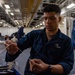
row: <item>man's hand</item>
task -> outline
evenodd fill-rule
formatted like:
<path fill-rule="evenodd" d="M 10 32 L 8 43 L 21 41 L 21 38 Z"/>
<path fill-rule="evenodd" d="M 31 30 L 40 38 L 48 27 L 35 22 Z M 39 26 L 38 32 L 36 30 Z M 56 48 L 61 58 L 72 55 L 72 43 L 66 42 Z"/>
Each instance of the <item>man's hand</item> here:
<path fill-rule="evenodd" d="M 45 71 L 48 67 L 49 65 L 45 63 L 41 60 L 39 59 L 30 59 L 29 64 L 30 62 L 30 71 L 34 72 L 35 73 L 39 73 Z"/>
<path fill-rule="evenodd" d="M 13 55 L 17 53 L 18 51 L 17 43 L 12 41 L 13 40 L 6 40 L 5 45 L 7 50 L 9 54 Z"/>

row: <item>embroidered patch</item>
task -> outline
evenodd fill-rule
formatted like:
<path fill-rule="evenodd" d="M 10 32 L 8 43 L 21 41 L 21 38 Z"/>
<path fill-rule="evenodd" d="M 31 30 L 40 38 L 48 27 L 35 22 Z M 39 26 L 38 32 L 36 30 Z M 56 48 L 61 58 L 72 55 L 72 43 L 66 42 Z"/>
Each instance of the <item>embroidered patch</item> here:
<path fill-rule="evenodd" d="M 57 48 L 62 48 L 58 45 L 60 44 L 55 44 L 56 49 Z"/>

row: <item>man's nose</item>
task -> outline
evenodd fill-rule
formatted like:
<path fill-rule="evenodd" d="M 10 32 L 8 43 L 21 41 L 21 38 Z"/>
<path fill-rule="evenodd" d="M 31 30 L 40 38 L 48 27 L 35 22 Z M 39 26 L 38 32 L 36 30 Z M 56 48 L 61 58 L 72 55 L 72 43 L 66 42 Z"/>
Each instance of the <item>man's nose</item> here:
<path fill-rule="evenodd" d="M 47 23 L 50 23 L 52 21 L 49 19 L 47 19 Z"/>

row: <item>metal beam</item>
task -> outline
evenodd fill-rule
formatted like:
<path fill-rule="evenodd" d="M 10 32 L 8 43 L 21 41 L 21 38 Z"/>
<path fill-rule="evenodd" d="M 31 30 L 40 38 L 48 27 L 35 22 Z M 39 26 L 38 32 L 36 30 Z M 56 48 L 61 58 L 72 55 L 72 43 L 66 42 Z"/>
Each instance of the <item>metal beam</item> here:
<path fill-rule="evenodd" d="M 34 9 L 34 12 L 33 13 L 27 26 L 29 25 L 33 17 L 37 10 L 37 9 L 39 6 L 42 0 L 38 0 L 36 5 Z"/>

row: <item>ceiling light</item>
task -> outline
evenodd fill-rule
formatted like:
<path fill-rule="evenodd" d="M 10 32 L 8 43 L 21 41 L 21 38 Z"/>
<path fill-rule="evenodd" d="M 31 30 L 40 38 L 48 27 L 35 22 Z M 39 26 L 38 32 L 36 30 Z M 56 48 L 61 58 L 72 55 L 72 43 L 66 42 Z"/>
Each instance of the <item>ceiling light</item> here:
<path fill-rule="evenodd" d="M 9 26 L 7 27 L 11 27 L 13 26 Z"/>
<path fill-rule="evenodd" d="M 67 6 L 68 9 L 74 7 L 75 5 L 74 3 L 72 3 Z"/>
<path fill-rule="evenodd" d="M 1 22 L 0 22 L 1 25 L 3 23 Z"/>
<path fill-rule="evenodd" d="M 8 10 L 10 7 L 10 6 L 6 4 L 4 5 Z"/>
<path fill-rule="evenodd" d="M 39 24 L 42 25 L 42 23 Z"/>
<path fill-rule="evenodd" d="M 45 24 L 44 20 L 43 22 L 42 22 L 44 26 Z"/>
<path fill-rule="evenodd" d="M 20 12 L 20 10 L 18 9 L 13 10 L 16 12 Z"/>
<path fill-rule="evenodd" d="M 37 28 L 39 26 L 34 26 Z"/>
<path fill-rule="evenodd" d="M 13 13 L 9 13 L 13 16 L 15 14 Z"/>

